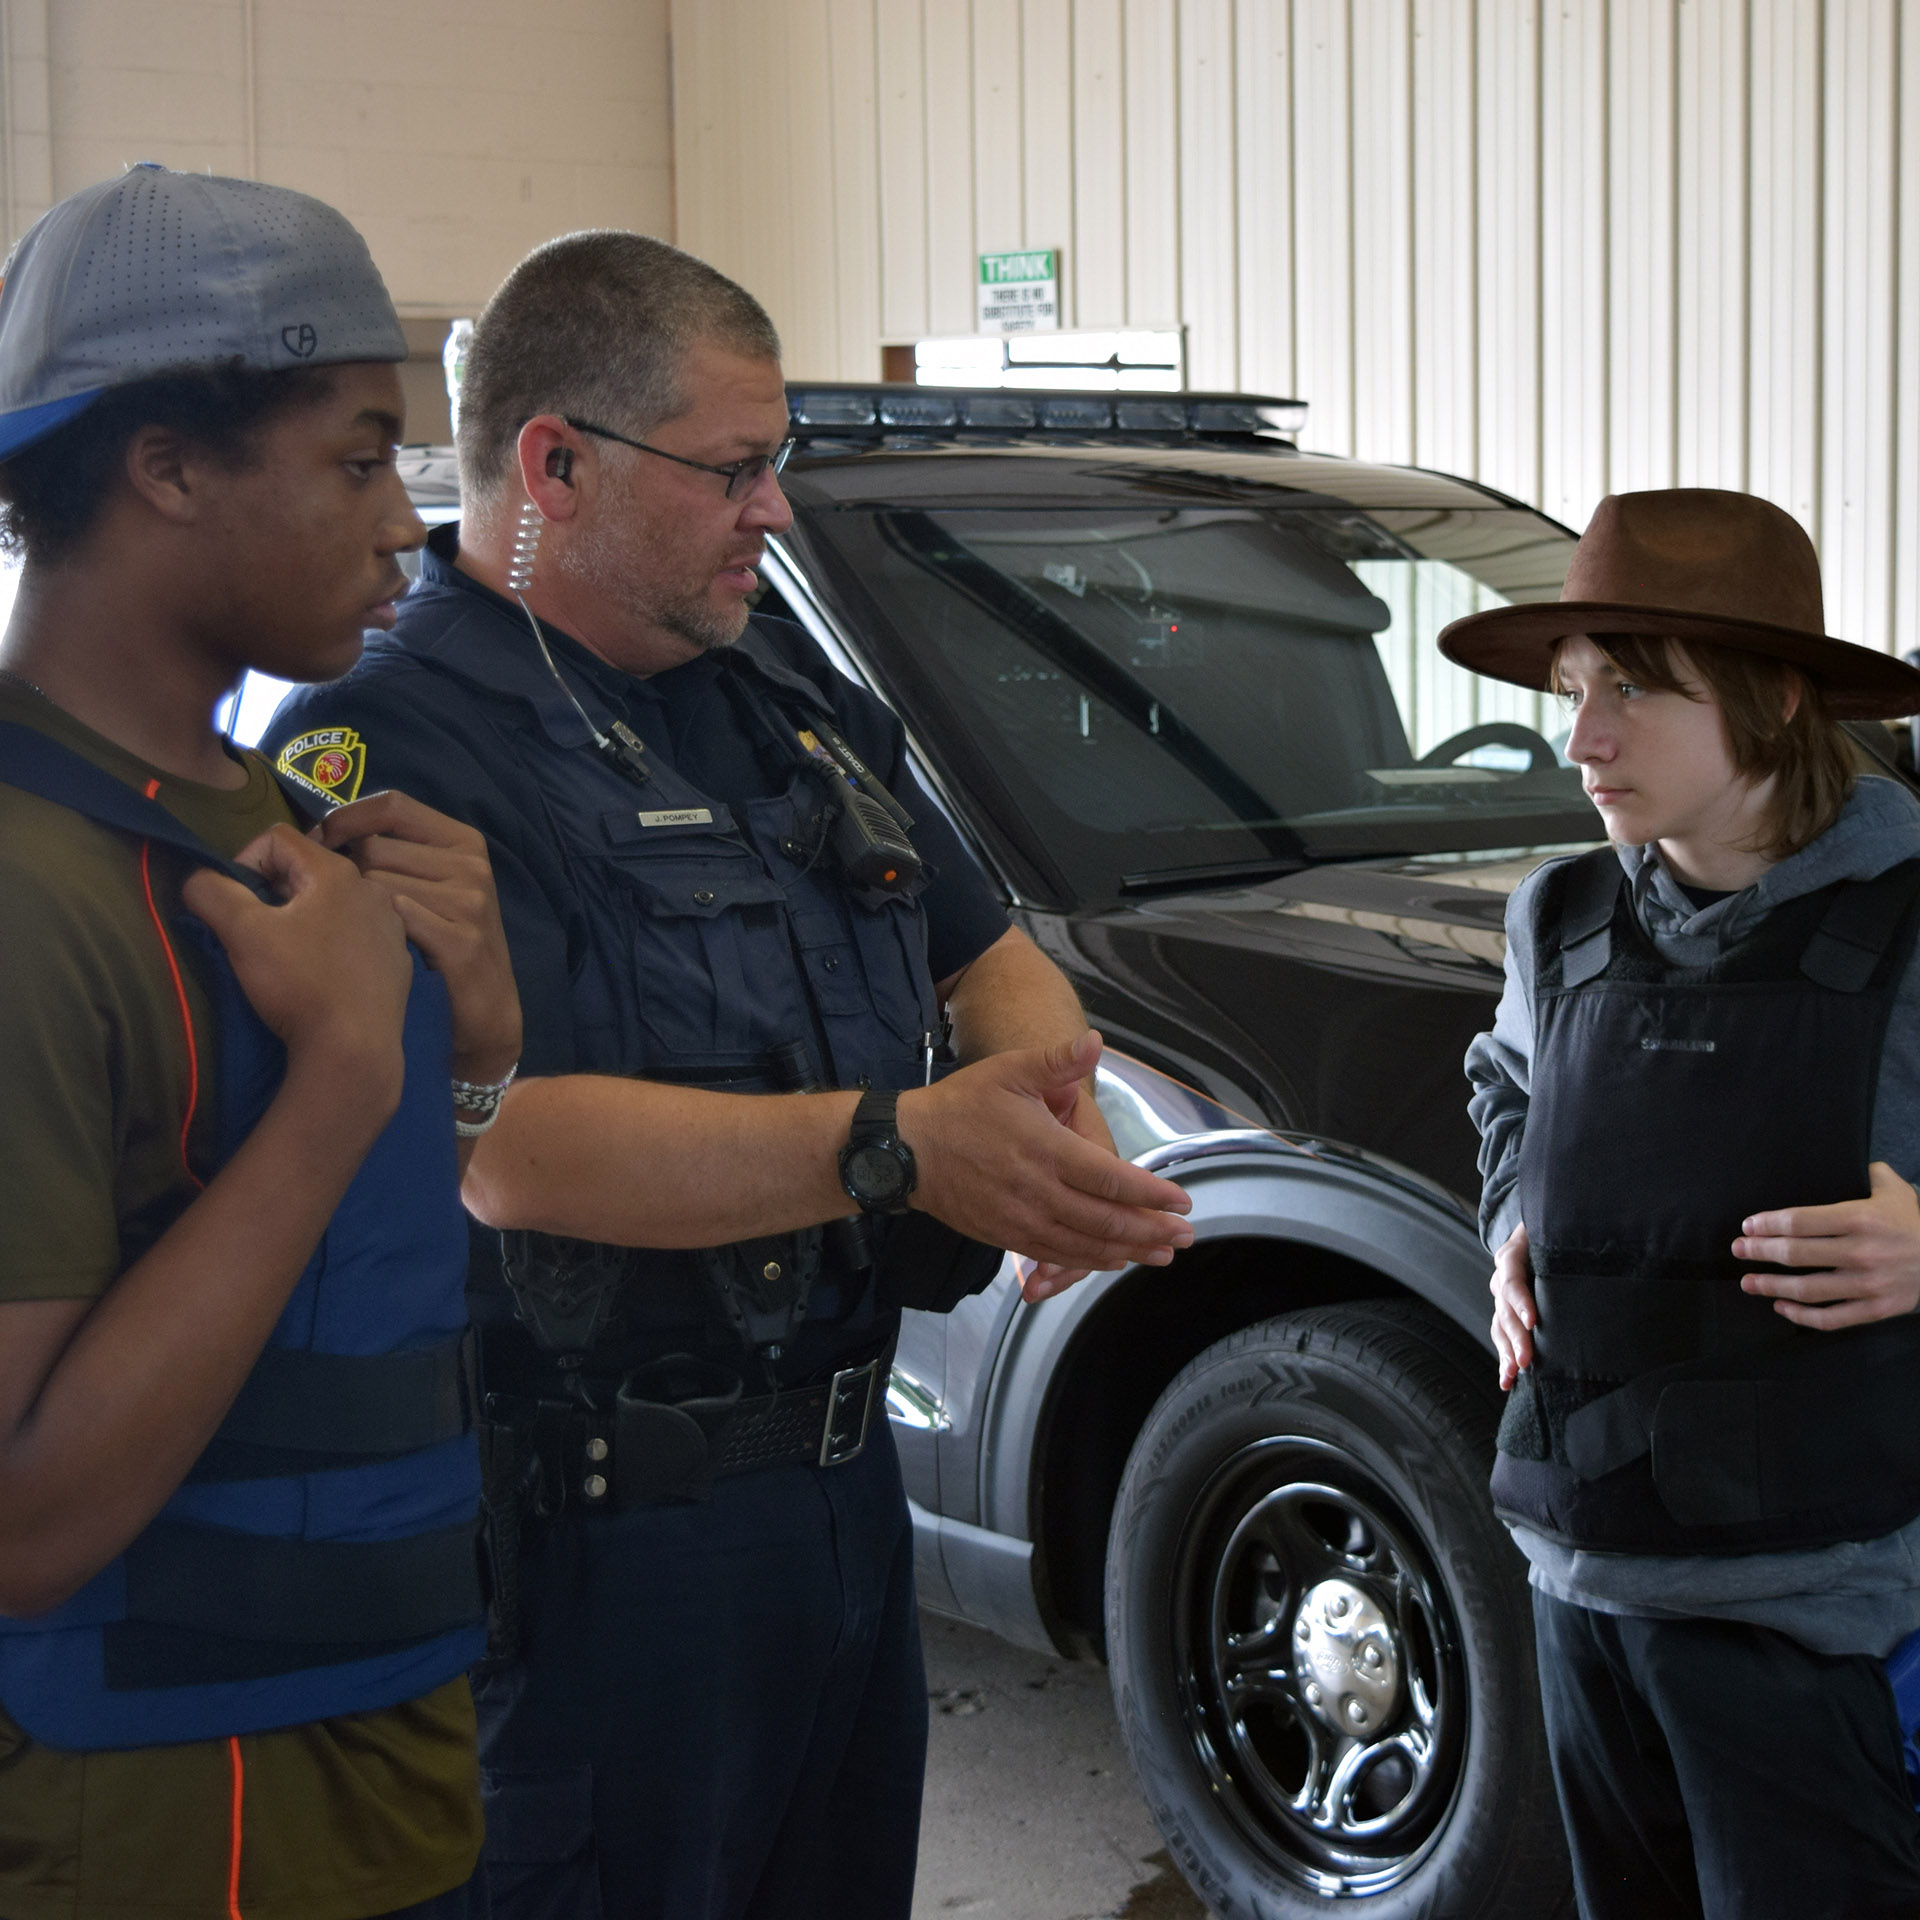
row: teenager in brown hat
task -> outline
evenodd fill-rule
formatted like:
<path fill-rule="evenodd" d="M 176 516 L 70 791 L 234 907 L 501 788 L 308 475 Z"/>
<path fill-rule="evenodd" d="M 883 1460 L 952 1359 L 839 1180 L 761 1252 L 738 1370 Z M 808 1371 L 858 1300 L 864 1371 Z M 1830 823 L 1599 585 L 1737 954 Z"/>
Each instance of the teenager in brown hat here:
<path fill-rule="evenodd" d="M 1920 1625 L 1920 1021 L 1920 805 L 1898 781 L 1870 776 L 1839 722 L 1920 711 L 1920 672 L 1825 634 L 1817 560 L 1803 531 L 1781 510 L 1739 494 L 1683 489 L 1606 499 L 1575 553 L 1562 602 L 1497 609 L 1449 626 L 1441 650 L 1476 672 L 1561 694 L 1573 718 L 1567 744 L 1612 845 L 1540 867 L 1512 897 L 1505 995 L 1467 1060 L 1485 1179 L 1481 1227 L 1495 1253 L 1493 1331 L 1507 1403 L 1493 1485 L 1495 1504 L 1531 1563 L 1540 1676 L 1555 1773 L 1585 1920 L 1920 1914 L 1920 1840 L 1884 1658 Z"/>

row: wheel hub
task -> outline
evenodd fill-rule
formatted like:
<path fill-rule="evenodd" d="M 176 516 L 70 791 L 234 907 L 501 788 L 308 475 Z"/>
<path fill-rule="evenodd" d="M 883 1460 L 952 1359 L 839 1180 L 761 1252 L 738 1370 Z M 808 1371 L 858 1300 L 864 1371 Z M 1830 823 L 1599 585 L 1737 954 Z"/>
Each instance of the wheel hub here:
<path fill-rule="evenodd" d="M 1367 1489 L 1358 1465 L 1324 1442 L 1275 1436 L 1223 1464 L 1189 1526 L 1175 1587 L 1184 1602 L 1179 1637 L 1191 1660 L 1182 1684 L 1189 1732 L 1224 1811 L 1289 1879 L 1317 1897 L 1365 1899 L 1404 1883 L 1432 1844 L 1457 1788 L 1464 1694 L 1450 1614 L 1409 1528 Z"/>
<path fill-rule="evenodd" d="M 1400 1664 L 1392 1628 L 1384 1613 L 1364 1591 L 1344 1579 L 1323 1579 L 1304 1596 L 1293 1623 L 1294 1666 L 1302 1698 L 1318 1719 L 1332 1731 L 1351 1737 L 1367 1735 L 1388 1723 L 1398 1703 Z"/>

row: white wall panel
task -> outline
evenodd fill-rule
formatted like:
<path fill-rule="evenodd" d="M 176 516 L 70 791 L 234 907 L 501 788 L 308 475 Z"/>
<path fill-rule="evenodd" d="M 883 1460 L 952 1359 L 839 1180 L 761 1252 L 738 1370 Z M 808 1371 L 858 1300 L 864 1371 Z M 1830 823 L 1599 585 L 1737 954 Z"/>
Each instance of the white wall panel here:
<path fill-rule="evenodd" d="M 1609 326 L 1606 43 L 1604 12 L 1595 6 L 1548 5 L 1542 17 L 1541 152 L 1543 319 L 1541 343 L 1542 429 L 1541 506 L 1578 529 L 1608 488 Z"/>
<path fill-rule="evenodd" d="M 1240 380 L 1246 389 L 1288 397 L 1295 393 L 1293 129 L 1291 107 L 1291 7 L 1282 0 L 1236 0 L 1235 80 Z"/>
<path fill-rule="evenodd" d="M 1346 0 L 1294 0 L 1293 112 L 1295 136 L 1296 385 L 1313 407 L 1311 444 L 1338 453 L 1351 453 L 1354 439 L 1352 113 L 1350 76 L 1351 16 Z"/>
<path fill-rule="evenodd" d="M 1122 0 L 1074 0 L 1072 23 L 1074 173 L 1074 213 L 1068 270 L 1074 293 L 1076 323 L 1083 327 L 1115 327 L 1125 321 L 1127 274 L 1125 49 Z"/>
<path fill-rule="evenodd" d="M 8 246 L 54 199 L 54 173 L 49 0 L 8 0 L 0 12 L 0 75 L 4 80 L 5 139 L 0 144 L 0 158 L 4 158 L 5 235 L 0 237 L 0 246 Z"/>
<path fill-rule="evenodd" d="M 707 256 L 718 260 L 733 241 L 728 215 L 729 185 L 739 172 L 725 157 L 724 146 L 739 131 L 723 100 L 711 90 L 680 87 L 675 102 L 676 210 L 689 231 L 699 233 Z M 723 38 L 730 24 L 728 7 L 700 7 L 678 0 L 673 15 L 673 44 L 682 73 L 705 74 L 717 63 L 722 50 L 713 37 Z"/>
<path fill-rule="evenodd" d="M 1902 0 L 1899 18 L 1898 117 L 1898 275 L 1895 356 L 1894 424 L 1896 461 L 1893 496 L 1894 596 L 1891 647 L 1901 654 L 1920 647 L 1920 0 Z"/>
<path fill-rule="evenodd" d="M 1822 45 L 1820 0 L 1755 0 L 1748 14 L 1750 56 L 1749 225 L 1752 264 L 1747 306 L 1749 342 L 1747 484 L 1813 528 L 1818 514 L 1821 308 Z"/>
<path fill-rule="evenodd" d="M 1178 103 L 1180 214 L 1180 310 L 1188 319 L 1188 378 L 1194 387 L 1232 389 L 1239 381 L 1237 265 L 1235 27 L 1233 0 L 1179 0 L 1178 29 L 1180 51 Z"/>
<path fill-rule="evenodd" d="M 1826 587 L 1829 629 L 1844 637 L 1888 634 L 1891 614 L 1892 420 L 1894 313 L 1895 0 L 1839 0 L 1826 15 L 1823 318 L 1821 497 L 1815 534 L 1833 578 Z"/>
<path fill-rule="evenodd" d="M 1471 470 L 1500 489 L 1521 498 L 1538 499 L 1540 486 L 1540 340 L 1542 320 L 1540 260 L 1539 8 L 1529 0 L 1503 0 L 1477 8 L 1476 68 L 1478 457 Z"/>
<path fill-rule="evenodd" d="M 1122 0 L 1125 98 L 1126 322 L 1134 326 L 1171 326 L 1180 320 L 1181 255 L 1179 218 L 1178 41 L 1177 0 Z"/>
<path fill-rule="evenodd" d="M 1072 232 L 1075 191 L 1073 93 L 1073 24 L 1071 0 L 1022 0 L 1022 93 L 1024 246 L 1059 248 L 1063 255 L 1063 325 L 1077 325 L 1073 297 L 1075 264 Z"/>
<path fill-rule="evenodd" d="M 1609 482 L 1614 492 L 1674 485 L 1674 46 L 1677 0 L 1608 0 L 1608 280 L 1610 337 Z"/>
<path fill-rule="evenodd" d="M 835 350 L 832 358 L 818 367 L 795 368 L 819 378 L 859 369 L 878 371 L 877 346 L 882 337 L 878 111 L 878 81 L 872 0 L 828 0 L 828 41 L 831 81 L 832 196 L 834 237 Z"/>
<path fill-rule="evenodd" d="M 831 186 L 831 148 L 827 125 L 828 89 L 826 14 L 823 0 L 791 0 L 777 21 L 737 44 L 734 58 L 741 81 L 763 104 L 747 150 L 768 190 L 730 208 L 738 237 L 728 265 L 752 261 L 769 311 L 785 314 L 786 350 L 797 366 L 817 364 L 817 355 L 832 352 L 834 300 L 823 280 L 833 267 L 832 192 L 803 187 L 799 176 Z M 769 247 L 770 229 L 785 225 L 792 240 Z M 789 154 L 803 160 L 802 169 L 786 164 Z"/>
<path fill-rule="evenodd" d="M 932 331 L 928 279 L 929 237 L 926 142 L 927 96 L 921 13 L 916 5 L 884 5 L 876 8 L 882 333 L 888 340 L 909 340 Z M 725 86 L 725 67 L 711 76 L 689 77 L 689 84 L 700 89 Z M 689 231 L 688 244 L 698 251 L 699 243 Z M 733 190 L 745 191 L 743 180 Z"/>
<path fill-rule="evenodd" d="M 1678 21 L 1676 195 L 1676 422 L 1675 477 L 1678 484 L 1742 489 L 1746 486 L 1748 225 L 1747 110 L 1749 84 L 1747 0 L 1685 0 Z"/>
<path fill-rule="evenodd" d="M 1413 457 L 1422 464 L 1455 471 L 1473 471 L 1478 458 L 1478 261 L 1477 257 L 1475 0 L 1414 0 L 1412 79 L 1412 230 L 1414 330 Z"/>
<path fill-rule="evenodd" d="M 932 332 L 946 334 L 972 331 L 976 315 L 976 253 L 982 243 L 975 222 L 974 173 L 974 92 L 972 84 L 973 0 L 922 0 L 922 22 L 926 116 L 926 233 L 928 253 L 928 325 Z"/>
<path fill-rule="evenodd" d="M 523 252 L 557 233 L 588 224 L 621 225 L 672 236 L 674 143 L 668 70 L 669 0 L 554 0 L 536 10 L 498 0 L 467 0 L 456 14 L 426 0 L 8 0 L 0 13 L 0 155 L 6 160 L 4 248 L 51 199 L 115 174 L 133 159 L 247 175 L 318 194 L 339 206 L 364 234 L 402 312 L 419 317 L 475 311 Z"/>
<path fill-rule="evenodd" d="M 1025 69 L 1021 0 L 972 0 L 972 60 L 975 221 L 980 250 L 1012 250 L 1026 245 L 1024 185 L 1028 170 L 1024 149 L 1023 81 Z"/>
<path fill-rule="evenodd" d="M 1605 491 L 1676 484 L 1751 487 L 1795 513 L 1821 543 L 1833 627 L 1876 645 L 1920 645 L 1920 0 L 676 0 L 680 234 L 766 295 L 809 372 L 869 376 L 879 342 L 971 327 L 976 251 L 1014 243 L 1064 248 L 1066 318 L 1081 326 L 1183 324 L 1193 381 L 1297 394 L 1311 405 L 1306 444 L 1472 473 L 1580 527 Z M 1497 710 L 1437 681 L 1419 686 L 1423 728 Z M 211 53 L 175 59 L 183 71 L 221 70 Z M 822 89 L 819 100 L 775 102 L 779 87 Z M 72 0 L 77 21 L 113 0 Z"/>
<path fill-rule="evenodd" d="M 1405 462 L 1411 458 L 1413 443 L 1413 369 L 1411 131 L 1411 0 L 1352 0 L 1350 47 L 1350 129 L 1352 216 L 1354 451 L 1364 457 Z"/>

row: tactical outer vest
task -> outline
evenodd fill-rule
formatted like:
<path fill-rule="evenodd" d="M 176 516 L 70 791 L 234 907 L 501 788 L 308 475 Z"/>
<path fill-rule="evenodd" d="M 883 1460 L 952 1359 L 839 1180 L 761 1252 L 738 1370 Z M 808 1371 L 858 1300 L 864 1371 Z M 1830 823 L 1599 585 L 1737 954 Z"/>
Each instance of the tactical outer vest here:
<path fill-rule="evenodd" d="M 449 1076 L 451 1025 L 445 988 L 415 957 L 404 1031 L 406 1074 L 401 1105 L 360 1166 L 235 1405 L 186 1481 L 125 1552 L 54 1612 L 0 1621 L 0 1704 L 34 1739 L 69 1750 L 136 1747 L 249 1733 L 399 1704 L 421 1696 L 469 1667 L 484 1647 L 475 1534 L 480 1481 L 469 1401 L 464 1291 L 467 1245 L 455 1167 Z M 0 779 L 247 882 L 160 807 L 33 730 L 0 723 Z M 174 936 L 197 955 L 216 1010 L 222 1162 L 251 1131 L 279 1086 L 285 1052 L 249 1006 L 218 944 L 199 922 L 182 918 Z"/>
<path fill-rule="evenodd" d="M 832 721 L 814 684 L 759 648 L 751 633 L 723 657 L 718 695 L 734 703 L 782 785 L 771 797 L 734 804 L 705 793 L 650 753 L 639 782 L 594 751 L 578 717 L 552 707 L 511 741 L 522 773 L 537 784 L 595 922 L 573 975 L 571 1001 L 582 1068 L 739 1094 L 921 1083 L 924 1036 L 938 1025 L 924 914 L 914 899 L 856 890 L 838 872 L 824 840 L 823 795 L 796 734 Z M 872 1301 L 855 1309 L 864 1281 L 815 1229 L 687 1252 L 618 1248 L 524 1232 L 503 1235 L 503 1272 L 520 1322 L 538 1353 L 584 1355 L 593 1371 L 613 1374 L 690 1344 L 740 1365 L 747 1350 L 778 1353 L 814 1308 L 873 1319 Z M 489 1391 L 526 1383 L 513 1344 L 488 1327 L 486 1368 Z M 602 727 L 614 717 L 582 686 L 582 696 Z M 869 1222 L 878 1243 L 896 1223 Z"/>
<path fill-rule="evenodd" d="M 1647 1554 L 1736 1553 L 1878 1537 L 1920 1514 L 1920 1316 L 1831 1333 L 1797 1327 L 1738 1284 L 1748 1270 L 1729 1250 L 1750 1213 L 1865 1198 L 1877 1070 L 1888 1015 L 1914 943 L 1920 861 L 1788 903 L 1703 971 L 1668 967 L 1637 924 L 1613 850 L 1601 848 L 1548 874 L 1536 924 L 1535 1048 L 1519 1184 L 1539 1315 L 1533 1368 L 1515 1383 L 1501 1428 L 1492 1492 L 1499 1514 L 1576 1547 Z"/>

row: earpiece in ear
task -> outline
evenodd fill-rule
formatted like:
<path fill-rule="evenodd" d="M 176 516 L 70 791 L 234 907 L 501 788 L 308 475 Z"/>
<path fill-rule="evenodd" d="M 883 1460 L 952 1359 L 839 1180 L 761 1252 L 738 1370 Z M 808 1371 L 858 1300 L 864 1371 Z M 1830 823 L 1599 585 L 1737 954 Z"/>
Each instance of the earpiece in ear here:
<path fill-rule="evenodd" d="M 535 560 L 544 524 L 538 508 L 530 499 L 522 503 L 514 536 L 508 575 L 508 587 L 516 596 L 523 595 L 531 585 Z"/>
<path fill-rule="evenodd" d="M 570 484 L 573 461 L 572 449 L 562 447 L 553 449 L 547 458 L 547 473 L 563 484 Z"/>

